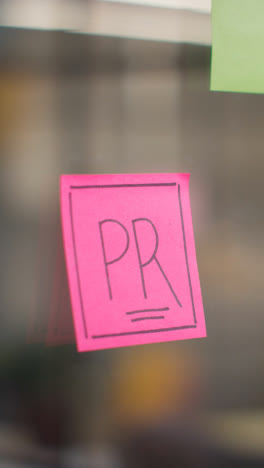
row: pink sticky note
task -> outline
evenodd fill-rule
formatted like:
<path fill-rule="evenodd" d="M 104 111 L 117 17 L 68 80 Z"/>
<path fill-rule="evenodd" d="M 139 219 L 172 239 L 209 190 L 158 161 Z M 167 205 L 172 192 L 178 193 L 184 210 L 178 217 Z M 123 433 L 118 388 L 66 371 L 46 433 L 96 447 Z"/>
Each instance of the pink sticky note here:
<path fill-rule="evenodd" d="M 134 175 L 66 175 L 61 177 L 61 202 L 63 233 L 68 275 L 78 350 L 83 351 L 167 341 L 205 337 L 206 332 L 198 270 L 197 266 L 189 196 L 189 174 L 136 174 Z"/>

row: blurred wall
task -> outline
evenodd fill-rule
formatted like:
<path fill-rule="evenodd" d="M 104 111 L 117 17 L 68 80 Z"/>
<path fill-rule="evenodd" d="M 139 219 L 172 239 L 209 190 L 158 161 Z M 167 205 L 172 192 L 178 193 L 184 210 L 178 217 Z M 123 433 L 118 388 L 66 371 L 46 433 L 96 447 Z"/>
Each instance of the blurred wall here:
<path fill-rule="evenodd" d="M 44 315 L 49 307 L 52 274 L 54 269 L 55 224 L 58 211 L 58 186 L 60 173 L 171 172 L 191 172 L 191 196 L 197 252 L 208 332 L 207 340 L 172 344 L 174 352 L 179 354 L 186 348 L 192 352 L 194 363 L 197 357 L 203 361 L 205 390 L 203 406 L 207 408 L 244 408 L 263 407 L 264 399 L 263 343 L 262 332 L 264 327 L 262 286 L 263 252 L 262 177 L 264 161 L 262 155 L 262 119 L 264 108 L 264 96 L 231 95 L 209 92 L 210 49 L 205 47 L 104 38 L 58 33 L 1 30 L 4 46 L 1 52 L 0 88 L 5 88 L 7 77 L 16 94 L 14 118 L 7 123 L 9 130 L 1 134 L 1 193 L 0 208 L 2 273 L 1 290 L 1 305 L 3 320 L 1 338 L 7 349 L 24 343 L 29 311 L 34 307 Z M 103 393 L 94 394 L 94 411 L 107 405 L 107 397 L 102 389 L 115 356 L 124 353 L 123 349 L 89 355 L 90 374 L 84 372 L 86 360 L 72 361 L 66 371 L 66 381 L 74 376 L 69 392 L 78 431 L 82 432 L 82 427 L 91 424 L 89 410 L 81 410 L 80 401 L 85 400 L 93 372 Z"/>

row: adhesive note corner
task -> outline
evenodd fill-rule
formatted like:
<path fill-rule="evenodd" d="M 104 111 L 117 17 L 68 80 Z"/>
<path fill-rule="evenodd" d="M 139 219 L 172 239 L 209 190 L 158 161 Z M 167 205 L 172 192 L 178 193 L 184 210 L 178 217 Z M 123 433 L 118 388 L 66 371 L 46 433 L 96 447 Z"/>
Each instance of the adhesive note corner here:
<path fill-rule="evenodd" d="M 264 93 L 264 65 L 262 58 L 264 42 L 264 30 L 263 26 L 264 18 L 264 4 L 263 0 L 212 0 L 212 55 L 211 78 L 211 90 L 218 91 L 225 91 L 251 93 Z"/>
<path fill-rule="evenodd" d="M 64 246 L 77 345 L 79 351 L 85 351 L 150 343 L 206 337 L 206 330 L 196 257 L 189 194 L 189 174 L 117 174 L 115 175 L 61 175 L 61 206 Z"/>

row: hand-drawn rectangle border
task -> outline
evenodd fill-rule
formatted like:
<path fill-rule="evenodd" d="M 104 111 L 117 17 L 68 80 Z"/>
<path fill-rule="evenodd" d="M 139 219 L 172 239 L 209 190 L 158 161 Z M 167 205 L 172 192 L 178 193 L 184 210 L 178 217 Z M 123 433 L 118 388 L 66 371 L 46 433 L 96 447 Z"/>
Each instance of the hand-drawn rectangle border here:
<path fill-rule="evenodd" d="M 152 333 L 165 332 L 188 329 L 193 329 L 197 328 L 197 321 L 193 296 L 192 284 L 191 282 L 188 257 L 186 239 L 182 207 L 181 194 L 181 189 L 180 184 L 174 183 L 162 183 L 140 184 L 126 184 L 104 185 L 89 185 L 77 186 L 73 185 L 69 187 L 73 190 L 92 189 L 124 188 L 132 188 L 155 187 L 166 187 L 178 185 L 178 199 L 181 218 L 181 223 L 184 246 L 187 272 L 193 313 L 194 323 L 193 325 L 188 325 L 177 327 L 144 330 L 125 332 L 121 332 L 112 334 L 96 335 L 91 336 L 92 339 L 99 339 L 132 335 Z M 86 319 L 84 311 L 82 291 L 81 288 L 77 249 L 75 235 L 73 211 L 72 192 L 69 192 L 69 207 L 71 223 L 72 237 L 74 255 L 78 287 L 81 311 L 82 315 L 85 339 L 89 339 L 88 335 Z"/>

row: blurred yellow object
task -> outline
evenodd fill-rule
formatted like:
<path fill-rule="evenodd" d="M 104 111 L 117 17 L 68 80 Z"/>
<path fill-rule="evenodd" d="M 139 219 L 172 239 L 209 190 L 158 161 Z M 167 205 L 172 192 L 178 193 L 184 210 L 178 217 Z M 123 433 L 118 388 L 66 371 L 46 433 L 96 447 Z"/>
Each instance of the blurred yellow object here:
<path fill-rule="evenodd" d="M 6 138 L 10 136 L 10 133 L 16 124 L 17 119 L 20 115 L 20 101 L 21 93 L 23 89 L 25 81 L 25 77 L 15 72 L 7 71 L 0 71 L 0 100 L 1 104 L 0 109 L 0 145 L 4 145 Z"/>
<path fill-rule="evenodd" d="M 126 353 L 117 365 L 113 388 L 113 407 L 114 415 L 118 423 L 129 425 L 134 424 L 139 424 L 159 419 L 174 412 L 178 413 L 190 406 L 194 389 L 196 373 L 194 374 L 193 360 L 183 354 L 178 354 L 160 345 L 135 348 Z"/>

